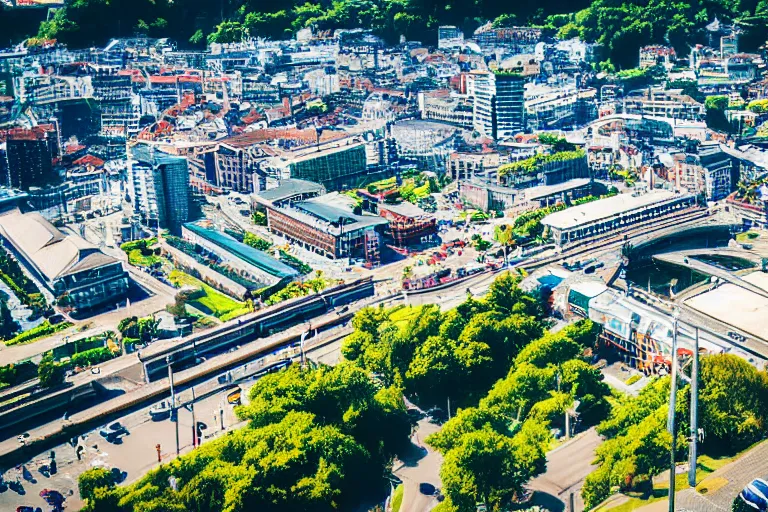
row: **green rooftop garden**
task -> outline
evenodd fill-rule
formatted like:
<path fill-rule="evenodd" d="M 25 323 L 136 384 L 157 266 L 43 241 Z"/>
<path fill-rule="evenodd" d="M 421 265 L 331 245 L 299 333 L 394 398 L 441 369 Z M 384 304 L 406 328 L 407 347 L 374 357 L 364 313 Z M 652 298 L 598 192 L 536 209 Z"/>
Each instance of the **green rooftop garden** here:
<path fill-rule="evenodd" d="M 540 172 L 546 164 L 554 162 L 562 162 L 582 158 L 587 154 L 582 150 L 574 150 L 572 151 L 562 151 L 550 155 L 544 154 L 538 154 L 526 159 L 501 166 L 498 171 L 499 177 L 504 177 L 510 174 L 534 174 Z"/>

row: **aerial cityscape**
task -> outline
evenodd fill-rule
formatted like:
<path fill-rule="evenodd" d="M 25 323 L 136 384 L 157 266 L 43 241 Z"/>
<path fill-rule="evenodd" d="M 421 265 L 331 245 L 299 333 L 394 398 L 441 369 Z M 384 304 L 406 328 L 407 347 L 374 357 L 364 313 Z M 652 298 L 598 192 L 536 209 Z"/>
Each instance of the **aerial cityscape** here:
<path fill-rule="evenodd" d="M 249 0 L 0 0 L 0 512 L 583 512 L 768 512 L 768 3 L 649 0 L 519 3 L 393 0 L 290 1 L 268 6 Z"/>

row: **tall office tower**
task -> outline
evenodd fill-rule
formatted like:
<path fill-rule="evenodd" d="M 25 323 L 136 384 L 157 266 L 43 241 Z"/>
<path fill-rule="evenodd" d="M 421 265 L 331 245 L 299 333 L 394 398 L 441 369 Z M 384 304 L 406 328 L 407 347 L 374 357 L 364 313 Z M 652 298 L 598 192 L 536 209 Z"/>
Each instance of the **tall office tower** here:
<path fill-rule="evenodd" d="M 135 210 L 147 226 L 167 229 L 173 234 L 180 234 L 182 225 L 190 219 L 190 192 L 188 163 L 186 158 L 166 154 L 153 147 L 139 144 L 131 148 L 131 156 L 128 179 L 129 194 Z"/>
<path fill-rule="evenodd" d="M 496 132 L 493 138 L 502 139 L 511 137 L 525 129 L 524 87 L 525 79 L 521 74 L 514 72 L 498 72 L 494 75 L 495 83 L 495 92 L 496 96 L 495 113 L 496 118 L 495 127 Z"/>
<path fill-rule="evenodd" d="M 468 84 L 468 88 L 474 98 L 473 109 L 473 127 L 476 131 L 485 136 L 491 138 L 495 138 L 495 82 L 493 74 L 486 72 L 472 72 L 470 75 L 470 84 Z"/>
<path fill-rule="evenodd" d="M 6 150 L 8 165 L 8 171 L 7 175 L 2 176 L 3 184 L 12 187 L 27 190 L 31 187 L 42 187 L 60 182 L 60 177 L 53 167 L 53 160 L 58 157 L 58 140 L 56 132 L 52 125 L 41 125 L 29 129 L 19 128 L 10 130 L 7 137 Z"/>

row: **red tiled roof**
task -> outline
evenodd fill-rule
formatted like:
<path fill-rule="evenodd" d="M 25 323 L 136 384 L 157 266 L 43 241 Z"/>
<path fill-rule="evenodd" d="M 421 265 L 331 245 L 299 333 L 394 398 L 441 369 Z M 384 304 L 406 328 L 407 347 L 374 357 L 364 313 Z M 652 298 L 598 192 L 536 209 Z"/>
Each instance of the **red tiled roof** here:
<path fill-rule="evenodd" d="M 89 154 L 74 161 L 74 164 L 79 165 L 90 165 L 96 167 L 102 167 L 105 163 L 103 160 L 95 156 Z"/>
<path fill-rule="evenodd" d="M 86 148 L 86 146 L 78 144 L 70 144 L 65 147 L 65 153 L 70 154 L 72 154 L 82 150 Z"/>

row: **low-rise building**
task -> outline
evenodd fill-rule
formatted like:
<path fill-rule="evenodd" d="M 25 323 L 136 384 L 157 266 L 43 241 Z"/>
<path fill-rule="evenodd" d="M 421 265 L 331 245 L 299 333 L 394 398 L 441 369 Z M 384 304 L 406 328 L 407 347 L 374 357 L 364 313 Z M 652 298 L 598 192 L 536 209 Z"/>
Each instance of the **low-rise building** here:
<path fill-rule="evenodd" d="M 242 276 L 252 279 L 267 286 L 272 286 L 280 282 L 288 282 L 300 276 L 298 271 L 274 258 L 266 253 L 243 243 L 224 233 L 193 223 L 186 223 L 182 229 L 182 234 L 185 239 L 203 248 L 219 257 L 222 264 L 235 271 Z"/>
<path fill-rule="evenodd" d="M 470 179 L 475 176 L 486 176 L 491 173 L 496 171 L 500 165 L 501 157 L 498 152 L 491 151 L 479 153 L 453 152 L 449 155 L 446 165 L 446 173 L 450 175 L 453 180 L 463 180 Z"/>
<path fill-rule="evenodd" d="M 651 89 L 632 93 L 624 99 L 624 113 L 645 116 L 670 118 L 679 120 L 702 121 L 705 116 L 705 106 L 679 90 L 671 90 Z"/>
<path fill-rule="evenodd" d="M 645 68 L 660 65 L 667 67 L 671 67 L 674 63 L 676 59 L 676 53 L 674 48 L 661 45 L 654 45 L 640 48 L 639 53 L 639 68 Z"/>
<path fill-rule="evenodd" d="M 687 154 L 681 153 L 673 155 L 672 177 L 677 180 L 679 186 L 685 189 L 690 193 L 703 196 L 710 201 L 717 201 L 728 196 L 732 189 L 732 159 L 724 152 L 719 150 L 719 145 L 715 144 L 710 150 L 701 151 L 697 154 Z"/>
<path fill-rule="evenodd" d="M 325 194 L 325 188 L 320 184 L 309 181 L 296 179 L 281 180 L 277 187 L 262 191 L 257 193 L 252 196 L 252 204 L 254 208 L 266 208 L 267 206 L 278 207 L 289 206 L 293 203 L 313 198 Z"/>
<path fill-rule="evenodd" d="M 581 150 L 565 151 L 552 154 L 538 154 L 526 159 L 500 166 L 498 170 L 498 180 L 499 184 L 521 188 L 540 185 L 552 185 L 579 178 L 585 178 L 590 176 L 586 152 Z"/>
<path fill-rule="evenodd" d="M 545 130 L 568 126 L 585 124 L 597 117 L 597 91 L 593 88 L 580 90 L 569 89 L 549 92 L 529 97 L 525 102 L 525 112 L 527 127 L 533 130 Z"/>
<path fill-rule="evenodd" d="M 383 230 L 388 221 L 377 216 L 355 214 L 328 202 L 338 204 L 338 194 L 328 198 L 321 197 L 294 203 L 290 206 L 276 207 L 272 205 L 267 206 L 267 214 L 268 230 L 299 244 L 306 249 L 332 259 L 355 257 L 362 257 L 369 252 L 366 246 L 366 241 L 376 237 L 366 236 L 369 231 Z"/>
<path fill-rule="evenodd" d="M 397 204 L 391 204 L 383 203 L 378 205 L 378 215 L 388 221 L 387 234 L 391 237 L 393 242 L 396 246 L 403 247 L 415 243 L 427 241 L 437 234 L 437 224 L 435 216 L 408 202 Z"/>
<path fill-rule="evenodd" d="M 120 261 L 103 253 L 96 247 L 76 235 L 64 234 L 36 212 L 24 214 L 16 210 L 0 216 L 0 235 L 14 254 L 24 265 L 31 274 L 51 292 L 61 306 L 70 306 L 80 310 L 91 309 L 106 303 L 113 304 L 126 294 L 129 288 L 129 278 Z"/>
<path fill-rule="evenodd" d="M 551 214 L 542 219 L 542 224 L 550 229 L 556 246 L 562 248 L 574 243 L 599 237 L 605 234 L 623 229 L 640 222 L 646 222 L 654 218 L 659 218 L 688 207 L 696 203 L 693 194 L 680 194 L 664 190 L 654 190 L 640 194 L 622 194 L 569 208 Z"/>
<path fill-rule="evenodd" d="M 419 95 L 419 107 L 421 111 L 423 119 L 443 122 L 452 124 L 466 128 L 472 128 L 473 122 L 473 109 L 472 104 L 463 99 L 455 98 L 443 95 L 437 96 L 422 92 Z"/>
<path fill-rule="evenodd" d="M 588 318 L 602 327 L 598 342 L 603 346 L 613 347 L 624 362 L 628 365 L 643 371 L 647 374 L 668 373 L 672 358 L 673 328 L 673 318 L 649 307 L 634 299 L 607 287 L 604 283 L 594 280 L 586 280 L 582 278 L 568 279 L 558 289 L 555 302 L 563 305 L 564 313 Z M 713 354 L 732 351 L 729 343 L 702 331 L 698 340 L 699 349 L 702 353 Z M 689 331 L 679 330 L 677 337 L 679 353 L 690 355 L 694 346 L 694 341 Z"/>

